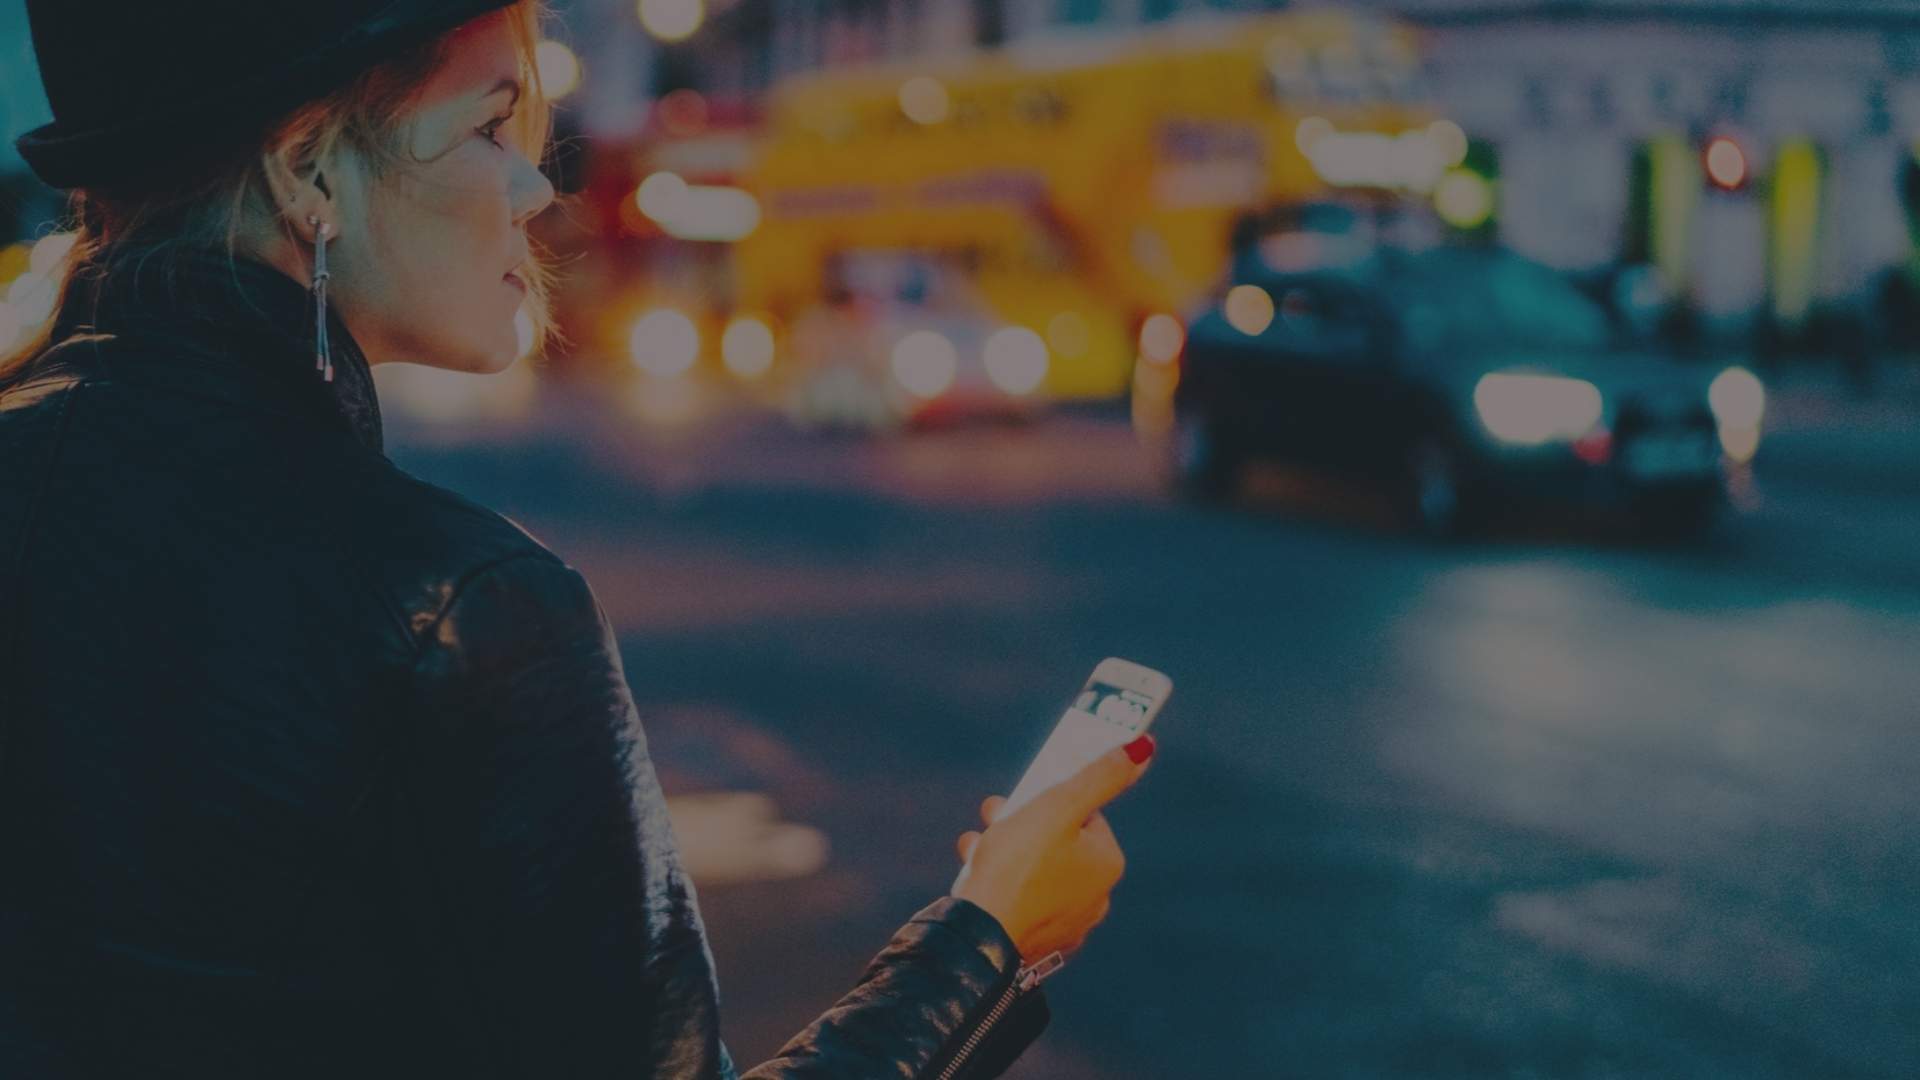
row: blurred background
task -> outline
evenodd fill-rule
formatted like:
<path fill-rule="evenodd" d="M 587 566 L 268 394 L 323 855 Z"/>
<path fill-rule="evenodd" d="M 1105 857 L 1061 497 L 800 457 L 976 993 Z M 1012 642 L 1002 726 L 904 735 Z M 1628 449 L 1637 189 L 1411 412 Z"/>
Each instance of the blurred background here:
<path fill-rule="evenodd" d="M 395 460 L 513 516 L 588 574 L 613 619 L 714 937 L 735 1056 L 758 1061 L 842 992 L 896 924 L 946 888 L 979 798 L 1008 788 L 1096 661 L 1121 654 L 1173 677 L 1154 775 L 1112 812 L 1132 862 L 1108 925 L 1054 983 L 1055 1025 L 1012 1075 L 1070 1080 L 1203 1077 L 1888 1077 L 1920 1075 L 1919 720 L 1920 568 L 1920 4 L 1909 0 L 1404 0 L 1322 5 L 1194 0 L 576 0 L 557 3 L 541 71 L 561 110 L 550 174 L 566 196 L 536 227 L 568 267 L 558 308 L 567 344 L 488 379 L 391 364 L 379 372 Z M 44 273 L 62 256 L 59 200 L 24 172 L 10 139 L 46 119 L 21 4 L 0 6 L 0 343 L 44 318 Z"/>

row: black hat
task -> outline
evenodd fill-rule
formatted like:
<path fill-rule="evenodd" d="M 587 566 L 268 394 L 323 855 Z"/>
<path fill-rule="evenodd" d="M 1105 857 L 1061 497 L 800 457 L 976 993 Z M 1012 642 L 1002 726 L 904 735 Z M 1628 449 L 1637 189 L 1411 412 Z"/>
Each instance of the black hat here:
<path fill-rule="evenodd" d="M 315 0 L 296 4 L 264 0 L 27 0 L 32 39 L 54 122 L 22 135 L 14 144 L 35 174 L 52 187 L 115 186 L 139 182 L 202 151 L 256 135 L 297 107 L 339 88 L 372 66 L 513 0 Z"/>

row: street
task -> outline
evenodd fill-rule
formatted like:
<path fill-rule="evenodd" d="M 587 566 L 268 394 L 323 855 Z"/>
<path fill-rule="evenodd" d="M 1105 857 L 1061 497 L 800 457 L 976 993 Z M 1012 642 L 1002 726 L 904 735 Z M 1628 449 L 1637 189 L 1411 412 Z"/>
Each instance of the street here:
<path fill-rule="evenodd" d="M 588 575 L 620 634 L 627 672 L 697 877 L 720 972 L 729 1046 L 745 1069 L 846 991 L 895 926 L 946 890 L 981 797 L 1007 790 L 1094 662 L 1116 654 L 1165 670 L 1176 682 L 1152 772 L 1109 813 L 1130 859 L 1111 917 L 1051 986 L 1053 1026 L 1010 1076 L 1059 1080 L 1220 1077 L 1898 1077 L 1920 1070 L 1920 799 L 1912 779 L 1920 751 L 1920 433 L 1899 409 L 1864 424 L 1813 396 L 1781 405 L 1782 430 L 1726 526 L 1701 543 L 1663 547 L 1543 525 L 1452 547 L 1423 544 L 1379 525 L 1375 507 L 1285 476 L 1256 476 L 1243 509 L 1196 509 L 1166 500 L 1122 419 L 1083 411 L 1020 427 L 966 429 L 895 439 L 814 438 L 749 418 L 654 431 L 609 398 L 547 392 L 533 417 L 503 434 L 395 420 L 395 460 L 511 516 Z"/>

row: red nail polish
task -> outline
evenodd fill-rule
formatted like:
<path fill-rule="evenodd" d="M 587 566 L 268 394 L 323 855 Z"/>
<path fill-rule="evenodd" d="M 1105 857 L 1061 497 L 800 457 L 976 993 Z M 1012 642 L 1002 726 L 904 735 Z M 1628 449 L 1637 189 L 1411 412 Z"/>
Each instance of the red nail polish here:
<path fill-rule="evenodd" d="M 1128 757 L 1134 764 L 1142 764 L 1151 758 L 1156 750 L 1156 744 L 1151 736 L 1144 734 L 1124 746 Z"/>

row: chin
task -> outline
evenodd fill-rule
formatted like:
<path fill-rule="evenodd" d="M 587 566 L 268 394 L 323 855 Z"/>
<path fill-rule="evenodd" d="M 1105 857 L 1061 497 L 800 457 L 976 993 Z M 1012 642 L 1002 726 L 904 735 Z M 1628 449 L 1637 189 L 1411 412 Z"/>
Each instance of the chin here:
<path fill-rule="evenodd" d="M 511 367 L 518 358 L 518 340 L 510 328 L 505 340 L 449 342 L 429 354 L 434 358 L 424 362 L 431 366 L 446 370 L 476 374 L 497 374 Z"/>

